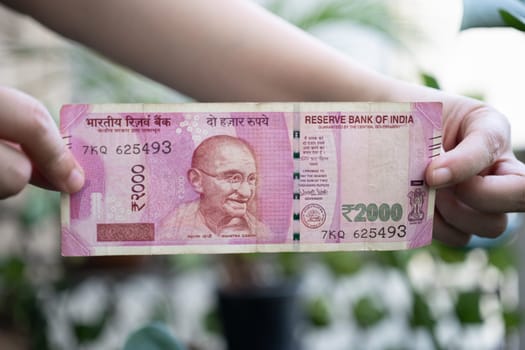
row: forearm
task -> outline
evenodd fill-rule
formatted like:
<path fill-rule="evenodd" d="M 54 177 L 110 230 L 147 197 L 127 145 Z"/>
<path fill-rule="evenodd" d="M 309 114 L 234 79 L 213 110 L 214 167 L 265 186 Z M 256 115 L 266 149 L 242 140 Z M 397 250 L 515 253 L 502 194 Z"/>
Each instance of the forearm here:
<path fill-rule="evenodd" d="M 219 8 L 214 0 L 173 1 L 158 0 L 148 3 L 141 1 L 108 1 L 54 0 L 55 7 L 48 2 L 22 1 L 13 1 L 14 6 L 62 34 L 95 49 L 103 54 L 152 78 L 200 100 L 238 100 L 391 100 L 392 89 L 398 83 L 357 64 L 347 57 L 247 0 L 223 0 Z"/>

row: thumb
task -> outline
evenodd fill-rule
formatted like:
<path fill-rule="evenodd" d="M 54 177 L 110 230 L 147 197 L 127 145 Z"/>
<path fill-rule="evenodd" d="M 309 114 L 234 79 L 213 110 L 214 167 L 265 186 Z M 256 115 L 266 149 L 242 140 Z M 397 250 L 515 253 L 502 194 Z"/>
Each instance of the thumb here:
<path fill-rule="evenodd" d="M 456 147 L 438 157 L 428 167 L 426 171 L 426 181 L 429 186 L 439 188 L 445 187 L 460 183 L 471 177 L 481 173 L 492 165 L 502 155 L 506 148 L 507 141 L 503 133 L 496 132 L 499 129 L 478 129 L 468 134 Z"/>

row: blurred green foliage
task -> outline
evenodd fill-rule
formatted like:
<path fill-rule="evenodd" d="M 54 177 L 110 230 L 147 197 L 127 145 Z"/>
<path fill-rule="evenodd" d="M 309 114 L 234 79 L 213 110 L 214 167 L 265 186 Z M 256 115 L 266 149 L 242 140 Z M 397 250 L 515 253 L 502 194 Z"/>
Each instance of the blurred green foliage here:
<path fill-rule="evenodd" d="M 521 31 L 525 31 L 525 19 L 523 18 L 519 18 L 508 11 L 503 9 L 502 8 L 499 12 L 504 22 L 509 26 Z"/>
<path fill-rule="evenodd" d="M 360 327 L 366 329 L 371 327 L 375 325 L 382 320 L 388 315 L 388 311 L 383 303 L 379 299 L 366 296 L 359 299 L 353 307 L 352 310 L 353 317 L 359 326 Z"/>
<path fill-rule="evenodd" d="M 124 346 L 123 350 L 184 350 L 186 349 L 176 338 L 166 325 L 161 323 L 156 322 L 147 325 L 132 333 L 127 340 Z"/>
<path fill-rule="evenodd" d="M 440 89 L 440 86 L 437 80 L 433 75 L 424 72 L 422 73 L 421 74 L 421 78 L 423 85 L 433 88 L 438 89 Z"/>
<path fill-rule="evenodd" d="M 26 232 L 42 223 L 42 221 L 49 217 L 58 218 L 60 210 L 59 203 L 59 194 L 55 192 L 51 192 L 36 188 L 31 188 L 28 194 L 28 198 L 25 202 L 24 208 L 18 214 L 18 222 L 21 226 L 22 232 Z"/>
<path fill-rule="evenodd" d="M 292 11 L 291 9 L 294 5 L 294 1 L 282 0 L 274 0 L 269 2 L 265 5 L 269 10 L 284 18 L 305 31 L 312 31 L 323 25 L 330 25 L 336 23 L 343 23 L 355 25 L 362 27 L 382 35 L 394 44 L 402 45 L 404 38 L 411 35 L 415 28 L 408 26 L 400 26 L 396 18 L 395 12 L 386 0 L 377 0 L 373 1 L 365 0 L 335 0 L 327 1 L 323 0 L 311 1 L 300 9 L 303 11 Z"/>
<path fill-rule="evenodd" d="M 432 331 L 436 323 L 435 317 L 433 316 L 425 296 L 415 290 L 412 290 L 413 300 L 411 313 L 410 318 L 410 324 L 413 328 L 417 328 L 421 327 Z"/>
<path fill-rule="evenodd" d="M 461 324 L 479 324 L 483 322 L 483 320 L 480 311 L 480 301 L 482 294 L 479 290 L 471 290 L 473 291 L 460 292 L 457 298 L 455 306 L 455 313 L 457 318 Z"/>
<path fill-rule="evenodd" d="M 222 325 L 219 316 L 217 307 L 213 307 L 206 312 L 203 319 L 203 325 L 206 330 L 211 333 L 215 334 L 219 334 L 222 330 Z"/>
<path fill-rule="evenodd" d="M 37 288 L 29 280 L 27 276 L 26 263 L 21 257 L 9 257 L 0 260 L 0 329 L 14 330 L 24 336 L 29 342 L 32 349 L 40 349 L 44 350 L 49 349 L 47 331 L 48 329 L 47 320 L 45 316 L 37 294 Z"/>
<path fill-rule="evenodd" d="M 317 297 L 307 302 L 305 309 L 306 316 L 311 325 L 315 327 L 326 327 L 332 323 L 332 318 L 329 309 L 328 303 L 326 299 L 321 297 Z"/>
<path fill-rule="evenodd" d="M 71 326 L 76 339 L 80 345 L 84 344 L 88 344 L 98 339 L 105 329 L 107 325 L 110 318 L 114 315 L 115 311 L 114 307 L 114 303 L 108 303 L 108 304 L 102 313 L 98 317 L 93 320 L 90 320 L 90 322 L 75 320 L 71 320 Z"/>
<path fill-rule="evenodd" d="M 326 265 L 336 276 L 351 275 L 357 273 L 362 267 L 364 263 L 363 259 L 363 255 L 359 253 L 339 252 L 321 253 L 320 257 Z"/>
<path fill-rule="evenodd" d="M 72 68 L 73 80 L 73 94 L 72 98 L 73 102 L 86 103 L 170 103 L 185 101 L 190 99 L 129 69 L 106 60 L 96 53 L 88 49 L 81 47 L 74 47 L 69 51 Z"/>

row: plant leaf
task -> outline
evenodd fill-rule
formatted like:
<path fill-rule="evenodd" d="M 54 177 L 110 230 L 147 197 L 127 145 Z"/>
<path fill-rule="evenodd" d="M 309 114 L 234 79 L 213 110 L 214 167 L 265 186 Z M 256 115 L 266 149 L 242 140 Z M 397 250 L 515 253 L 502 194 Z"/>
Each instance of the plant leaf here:
<path fill-rule="evenodd" d="M 332 322 L 332 318 L 330 312 L 327 300 L 321 297 L 318 297 L 307 303 L 306 308 L 307 317 L 313 326 L 321 328 L 329 326 Z"/>
<path fill-rule="evenodd" d="M 498 27 L 510 25 L 501 17 L 500 11 L 504 10 L 512 14 L 513 17 L 521 18 L 525 17 L 525 3 L 518 0 L 463 0 L 464 7 L 461 28 L 462 30 L 477 27 Z"/>
<path fill-rule="evenodd" d="M 511 27 L 521 31 L 525 31 L 525 18 L 522 17 L 518 18 L 518 17 L 503 9 L 499 10 L 500 15 L 505 23 Z"/>
<path fill-rule="evenodd" d="M 440 89 L 440 86 L 438 81 L 434 76 L 427 73 L 422 72 L 420 75 L 422 81 L 425 86 L 437 89 Z"/>
<path fill-rule="evenodd" d="M 423 295 L 413 290 L 413 298 L 412 313 L 409 320 L 411 325 L 413 328 L 422 327 L 432 331 L 436 323 L 436 321 L 428 304 Z"/>
<path fill-rule="evenodd" d="M 383 319 L 388 315 L 388 311 L 384 305 L 373 299 L 369 297 L 363 297 L 359 299 L 353 307 L 353 315 L 355 320 L 360 327 L 365 329 L 373 326 L 379 322 Z"/>
<path fill-rule="evenodd" d="M 155 322 L 147 325 L 132 333 L 127 340 L 123 350 L 186 350 L 184 348 L 165 325 L 159 322 Z"/>
<path fill-rule="evenodd" d="M 483 321 L 480 310 L 481 291 L 468 291 L 467 292 L 463 292 L 458 295 L 458 299 L 455 306 L 455 312 L 458 319 L 462 324 L 481 324 Z"/>

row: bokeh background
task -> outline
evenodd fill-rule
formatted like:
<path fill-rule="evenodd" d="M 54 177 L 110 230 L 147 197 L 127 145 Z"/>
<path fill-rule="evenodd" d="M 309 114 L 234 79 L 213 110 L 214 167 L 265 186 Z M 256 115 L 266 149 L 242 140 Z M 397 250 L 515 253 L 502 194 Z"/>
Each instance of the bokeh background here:
<path fill-rule="evenodd" d="M 59 194 L 29 187 L 16 197 L 0 202 L 0 349 L 120 349 L 132 332 L 152 321 L 160 321 L 189 349 L 226 349 L 226 338 L 218 307 L 221 289 L 232 270 L 241 269 L 256 274 L 259 287 L 285 285 L 283 294 L 292 296 L 297 316 L 290 319 L 296 349 L 519 349 L 525 342 L 521 294 L 525 292 L 524 220 L 521 214 L 512 214 L 507 232 L 498 240 L 476 240 L 464 249 L 452 249 L 435 242 L 427 248 L 401 252 L 363 252 L 251 255 L 232 257 L 193 255 L 149 257 L 65 258 L 60 257 Z M 366 65 L 395 77 L 482 99 L 492 104 L 507 115 L 513 127 L 513 145 L 518 155 L 525 153 L 525 33 L 511 28 L 474 28 L 460 31 L 464 5 L 460 0 L 402 1 L 360 0 L 267 0 L 259 3 L 274 12 Z M 0 5 L 0 84 L 18 88 L 40 99 L 56 119 L 61 105 L 67 103 L 115 103 L 122 102 L 165 103 L 191 101 L 187 97 L 110 62 L 87 49 L 63 39 L 26 17 L 16 14 Z"/>

